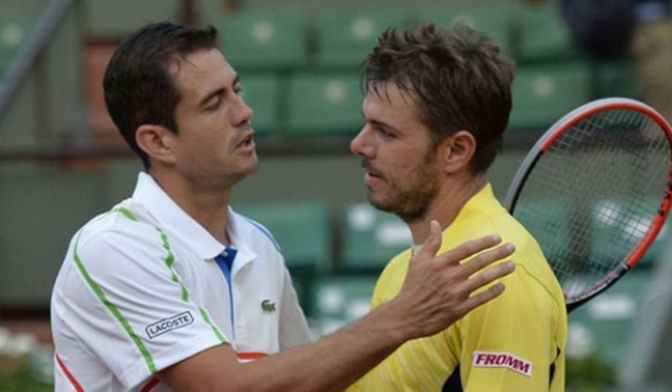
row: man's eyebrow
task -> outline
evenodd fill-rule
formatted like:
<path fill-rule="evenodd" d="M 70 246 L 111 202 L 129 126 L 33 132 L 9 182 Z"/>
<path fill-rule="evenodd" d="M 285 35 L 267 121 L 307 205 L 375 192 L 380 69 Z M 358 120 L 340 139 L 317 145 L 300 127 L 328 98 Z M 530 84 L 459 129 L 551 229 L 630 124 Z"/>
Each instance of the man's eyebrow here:
<path fill-rule="evenodd" d="M 367 119 L 362 112 L 362 116 L 366 122 L 374 126 L 387 128 L 390 129 L 395 130 L 396 128 L 385 122 L 379 120 L 373 119 Z"/>
<path fill-rule="evenodd" d="M 225 87 L 221 87 L 212 91 L 199 101 L 198 106 L 200 109 L 204 106 L 211 100 L 215 97 L 219 96 L 223 96 L 227 93 L 227 88 Z M 239 84 L 240 84 L 240 79 L 239 75 L 236 75 L 234 79 L 232 84 L 234 87 Z"/>

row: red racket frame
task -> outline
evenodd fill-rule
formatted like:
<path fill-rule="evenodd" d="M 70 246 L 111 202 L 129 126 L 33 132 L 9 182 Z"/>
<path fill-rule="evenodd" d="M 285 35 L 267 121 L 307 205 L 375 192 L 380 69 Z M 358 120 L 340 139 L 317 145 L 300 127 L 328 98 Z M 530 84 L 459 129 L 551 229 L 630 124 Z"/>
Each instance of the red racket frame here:
<path fill-rule="evenodd" d="M 518 197 L 529 175 L 542 155 L 550 149 L 560 136 L 588 117 L 609 110 L 629 110 L 639 112 L 654 120 L 665 133 L 669 144 L 672 146 L 672 129 L 663 116 L 652 108 L 644 103 L 628 98 L 606 98 L 590 102 L 568 113 L 549 128 L 538 140 L 528 153 L 515 175 L 507 193 L 504 205 L 513 216 Z M 672 156 L 670 156 L 670 169 L 667 184 L 667 188 L 664 192 L 658 212 L 654 217 L 646 234 L 643 238 L 630 252 L 620 265 L 615 268 L 591 288 L 573 296 L 565 296 L 568 311 L 574 310 L 601 292 L 605 290 L 636 265 L 656 239 L 669 214 L 672 203 Z"/>

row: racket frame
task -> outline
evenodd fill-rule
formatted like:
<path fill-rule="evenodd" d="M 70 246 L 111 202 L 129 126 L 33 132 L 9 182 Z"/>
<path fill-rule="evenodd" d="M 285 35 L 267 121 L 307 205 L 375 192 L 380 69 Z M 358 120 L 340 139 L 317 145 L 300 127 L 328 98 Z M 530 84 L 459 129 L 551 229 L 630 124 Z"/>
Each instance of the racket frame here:
<path fill-rule="evenodd" d="M 515 207 L 522 189 L 532 171 L 543 154 L 548 151 L 563 134 L 585 119 L 598 113 L 610 110 L 630 110 L 639 112 L 644 114 L 656 122 L 659 127 L 665 132 L 668 142 L 672 147 L 672 129 L 663 116 L 654 109 L 643 103 L 633 99 L 617 97 L 600 99 L 587 103 L 569 112 L 553 124 L 535 143 L 524 159 L 516 172 L 505 197 L 504 207 L 513 215 Z M 638 263 L 655 240 L 668 216 L 672 202 L 672 165 L 671 163 L 667 185 L 658 212 L 654 217 L 645 236 L 630 252 L 622 262 L 589 289 L 577 294 L 570 296 L 565 295 L 568 312 L 574 310 L 611 286 Z M 672 155 L 669 159 L 672 163 Z"/>

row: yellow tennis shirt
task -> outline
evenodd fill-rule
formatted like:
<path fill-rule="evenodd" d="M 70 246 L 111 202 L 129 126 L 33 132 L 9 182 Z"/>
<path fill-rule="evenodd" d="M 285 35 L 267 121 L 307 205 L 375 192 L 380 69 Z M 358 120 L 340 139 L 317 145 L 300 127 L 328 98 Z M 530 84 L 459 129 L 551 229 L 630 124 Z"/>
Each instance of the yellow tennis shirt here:
<path fill-rule="evenodd" d="M 506 284 L 506 291 L 501 296 L 473 311 L 447 329 L 433 336 L 407 342 L 355 384 L 349 391 L 383 392 L 392 391 L 461 391 L 480 392 L 515 391 L 519 392 L 534 391 L 564 392 L 565 376 L 565 348 L 567 332 L 567 318 L 562 290 L 536 241 L 503 207 L 494 196 L 489 184 L 466 203 L 453 223 L 443 232 L 442 253 L 467 241 L 487 235 L 499 234 L 505 242 L 512 242 L 517 249 L 510 259 L 516 263 L 516 272 L 500 280 Z M 396 296 L 401 289 L 412 253 L 410 248 L 391 260 L 377 282 L 372 301 L 372 309 Z"/>

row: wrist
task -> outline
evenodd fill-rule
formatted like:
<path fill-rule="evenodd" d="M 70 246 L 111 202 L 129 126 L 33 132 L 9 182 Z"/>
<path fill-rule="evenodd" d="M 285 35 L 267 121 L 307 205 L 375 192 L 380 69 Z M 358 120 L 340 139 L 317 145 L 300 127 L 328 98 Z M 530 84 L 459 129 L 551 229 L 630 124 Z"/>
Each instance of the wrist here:
<path fill-rule="evenodd" d="M 376 333 L 379 336 L 385 336 L 385 339 L 389 341 L 391 345 L 399 346 L 411 339 L 418 337 L 419 333 L 410 318 L 408 312 L 403 311 L 403 307 L 399 306 L 396 299 L 385 303 L 378 307 L 370 315 L 377 326 Z"/>

